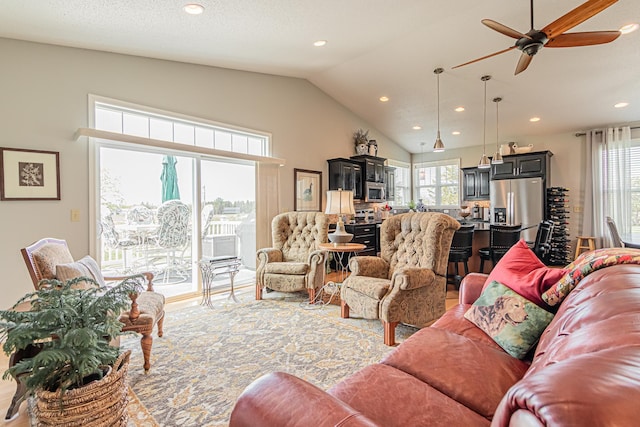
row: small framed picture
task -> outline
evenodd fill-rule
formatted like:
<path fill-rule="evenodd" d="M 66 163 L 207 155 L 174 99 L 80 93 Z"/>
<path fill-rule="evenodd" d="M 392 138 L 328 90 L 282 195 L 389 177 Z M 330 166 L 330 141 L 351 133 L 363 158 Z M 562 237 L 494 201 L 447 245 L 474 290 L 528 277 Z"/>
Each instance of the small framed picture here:
<path fill-rule="evenodd" d="M 0 200 L 4 201 L 19 200 L 60 200 L 60 185 L 59 156 L 58 152 L 45 151 L 0 147 Z"/>
<path fill-rule="evenodd" d="M 294 169 L 294 211 L 321 211 L 322 189 L 322 172 L 318 171 L 298 169 Z"/>

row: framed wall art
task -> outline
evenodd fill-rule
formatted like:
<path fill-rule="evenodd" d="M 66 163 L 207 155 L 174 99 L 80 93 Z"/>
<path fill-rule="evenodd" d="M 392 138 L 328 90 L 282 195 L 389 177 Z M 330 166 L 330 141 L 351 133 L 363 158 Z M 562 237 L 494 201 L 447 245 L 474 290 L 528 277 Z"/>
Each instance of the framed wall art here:
<path fill-rule="evenodd" d="M 58 152 L 0 147 L 0 200 L 6 201 L 17 200 L 60 200 L 60 185 L 59 156 Z"/>
<path fill-rule="evenodd" d="M 294 169 L 294 211 L 321 211 L 322 189 L 322 172 L 302 169 Z"/>

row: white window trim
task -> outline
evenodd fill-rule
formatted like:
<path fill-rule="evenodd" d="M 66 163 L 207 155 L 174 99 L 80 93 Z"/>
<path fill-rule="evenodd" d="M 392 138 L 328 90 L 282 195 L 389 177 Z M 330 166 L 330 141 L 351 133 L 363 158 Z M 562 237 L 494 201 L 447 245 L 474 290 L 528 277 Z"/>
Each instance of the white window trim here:
<path fill-rule="evenodd" d="M 285 159 L 273 157 L 266 157 L 171 142 L 113 132 L 102 131 L 95 129 L 95 107 L 97 103 L 102 103 L 159 115 L 195 123 L 203 123 L 235 131 L 253 134 L 258 134 L 272 141 L 271 133 L 248 129 L 167 111 L 88 93 L 88 110 L 89 128 L 80 128 L 76 131 L 74 141 L 85 136 L 88 141 L 95 140 L 99 144 L 89 144 L 88 152 L 89 156 L 89 216 L 91 220 L 89 226 L 90 236 L 98 236 L 97 216 L 99 197 L 97 193 L 97 182 L 98 172 L 95 166 L 99 164 L 99 151 L 97 147 L 105 142 L 100 140 L 108 140 L 117 145 L 121 143 L 160 148 L 166 150 L 205 156 L 256 162 L 256 219 L 257 247 L 264 247 L 269 245 L 271 241 L 271 232 L 270 227 L 257 224 L 270 224 L 271 218 L 280 212 L 280 196 L 279 192 L 280 170 L 286 163 Z M 98 251 L 96 244 L 97 238 L 90 238 L 90 254 L 96 258 Z M 200 200 L 200 184 L 196 183 L 196 200 Z M 272 144 L 268 143 L 267 148 L 268 153 L 272 153 Z"/>

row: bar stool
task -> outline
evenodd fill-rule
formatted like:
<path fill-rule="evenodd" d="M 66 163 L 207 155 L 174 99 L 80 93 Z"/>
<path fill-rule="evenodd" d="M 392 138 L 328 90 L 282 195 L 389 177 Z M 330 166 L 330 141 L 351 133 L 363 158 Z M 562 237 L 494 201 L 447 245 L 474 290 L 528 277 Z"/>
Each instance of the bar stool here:
<path fill-rule="evenodd" d="M 587 236 L 578 236 L 577 239 L 576 250 L 574 259 L 577 259 L 580 254 L 581 254 L 582 250 L 587 250 L 591 251 L 596 249 L 595 244 L 595 237 Z"/>
<path fill-rule="evenodd" d="M 519 241 L 521 232 L 521 225 L 502 225 L 490 224 L 490 245 L 491 246 L 479 249 L 480 260 L 480 273 L 484 273 L 484 262 L 491 260 L 493 265 L 494 266 L 514 244 Z"/>
<path fill-rule="evenodd" d="M 448 259 L 448 263 L 454 263 L 454 267 L 455 275 L 447 274 L 447 282 L 455 285 L 457 290 L 463 277 L 459 273 L 459 263 L 462 262 L 464 267 L 464 275 L 469 274 L 468 261 L 472 254 L 473 233 L 475 228 L 474 224 L 469 224 L 467 225 L 463 225 L 454 233 Z"/>

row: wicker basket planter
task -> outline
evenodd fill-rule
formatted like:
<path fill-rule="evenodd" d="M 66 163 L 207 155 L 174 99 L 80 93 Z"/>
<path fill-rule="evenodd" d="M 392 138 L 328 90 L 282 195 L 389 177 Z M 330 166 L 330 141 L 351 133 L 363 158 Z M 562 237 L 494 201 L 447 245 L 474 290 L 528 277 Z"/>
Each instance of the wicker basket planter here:
<path fill-rule="evenodd" d="M 92 382 L 86 386 L 66 391 L 61 397 L 60 392 L 36 391 L 36 401 L 33 410 L 33 415 L 38 426 L 74 427 L 79 426 L 104 427 L 117 426 L 126 426 L 128 419 L 127 408 L 128 398 L 128 389 L 126 378 L 131 351 L 129 350 L 120 355 L 107 374 L 100 380 Z"/>

